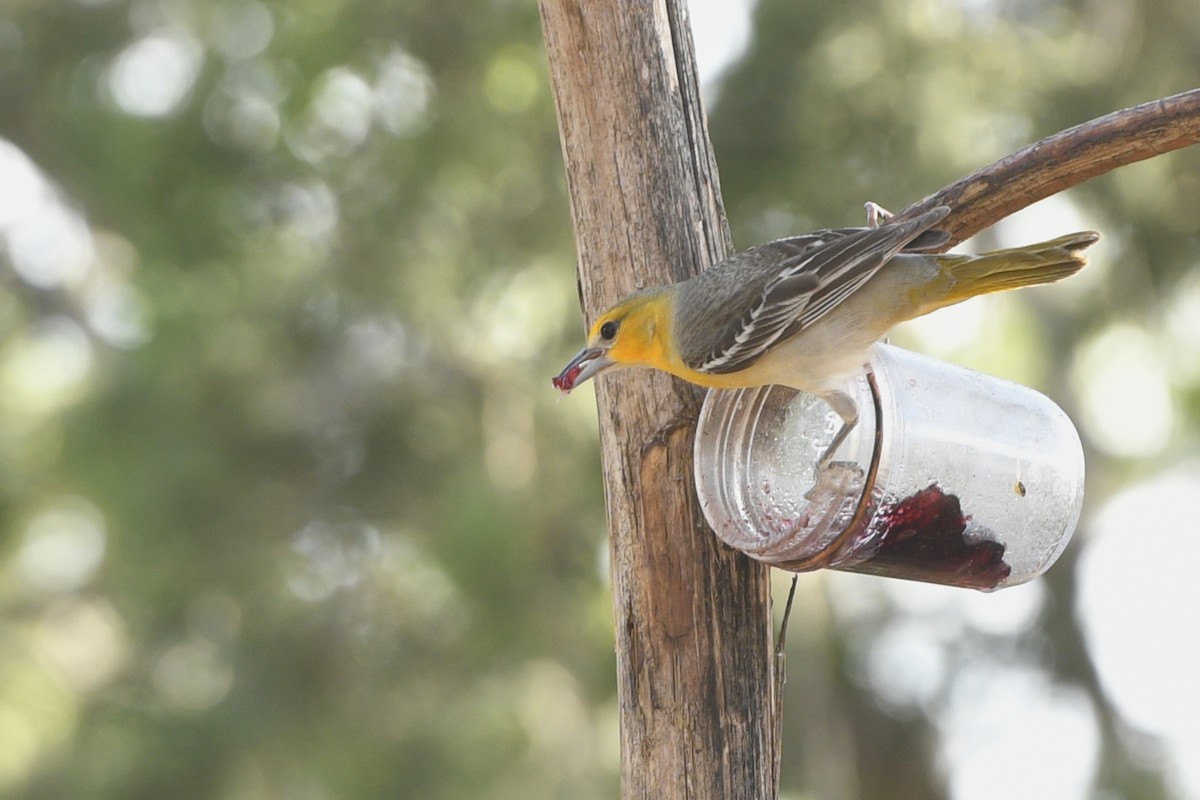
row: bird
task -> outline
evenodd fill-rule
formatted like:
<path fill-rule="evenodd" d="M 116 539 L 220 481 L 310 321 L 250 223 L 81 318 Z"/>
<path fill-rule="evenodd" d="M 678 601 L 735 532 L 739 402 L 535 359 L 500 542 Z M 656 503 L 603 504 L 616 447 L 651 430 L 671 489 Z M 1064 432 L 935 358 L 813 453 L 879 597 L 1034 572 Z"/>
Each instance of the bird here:
<path fill-rule="evenodd" d="M 896 325 L 979 295 L 1058 281 L 1079 271 L 1088 261 L 1083 251 L 1102 238 L 1096 231 L 1081 231 L 1041 243 L 971 255 L 926 252 L 944 246 L 951 236 L 936 227 L 951 211 L 942 205 L 902 221 L 869 202 L 867 227 L 826 229 L 769 242 L 736 254 L 681 282 L 635 292 L 597 316 L 589 330 L 586 344 L 551 382 L 564 395 L 596 375 L 623 367 L 650 367 L 706 388 L 739 389 L 778 384 L 819 396 L 843 421 L 816 466 L 825 467 L 857 422 L 860 409 L 846 389 L 849 380 L 866 373 L 875 346 Z"/>

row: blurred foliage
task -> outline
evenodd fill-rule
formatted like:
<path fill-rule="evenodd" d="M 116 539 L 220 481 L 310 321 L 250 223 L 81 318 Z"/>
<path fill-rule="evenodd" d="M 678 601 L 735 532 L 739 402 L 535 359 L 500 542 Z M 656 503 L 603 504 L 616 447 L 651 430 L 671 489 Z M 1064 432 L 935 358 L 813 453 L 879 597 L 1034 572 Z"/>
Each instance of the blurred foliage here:
<path fill-rule="evenodd" d="M 530 3 L 129 0 L 12 0 L 0 6 L 0 745 L 0 795 L 27 798 L 615 797 L 618 771 L 611 628 L 594 408 L 585 395 L 560 404 L 546 382 L 580 336 L 569 219 L 536 8 Z M 1019 2 L 760 0 L 751 48 L 718 85 L 711 127 L 738 244 L 859 219 L 864 199 L 898 207 L 1037 137 L 1113 109 L 1192 87 L 1200 74 L 1200 19 L 1188 0 L 1030 0 Z M 1199 258 L 1200 159 L 1186 152 L 1120 171 L 1072 192 L 1073 203 L 1109 236 L 1106 268 L 1056 307 L 1048 294 L 1003 307 L 972 345 L 943 354 L 1040 385 L 1072 410 L 1083 400 L 1077 355 L 1119 323 L 1170 355 L 1170 439 L 1129 454 L 1089 444 L 1090 480 L 1101 494 L 1195 449 L 1200 405 L 1200 354 L 1185 325 L 1163 325 L 1164 302 L 1197 295 L 1183 277 Z M 793 709 L 820 693 L 840 728 L 830 737 L 802 709 L 788 719 L 784 785 L 824 797 L 927 797 L 946 792 L 929 715 L 881 702 L 859 656 L 899 612 L 884 601 L 852 620 L 839 618 L 835 596 L 801 614 Z M 1071 613 L 1071 558 L 1052 573 L 1040 624 L 1008 639 L 963 633 L 967 646 L 1034 651 L 1057 679 L 1086 687 L 1106 732 L 1098 785 L 1123 797 L 1161 797 L 1164 781 L 1116 730 Z"/>
<path fill-rule="evenodd" d="M 586 401 L 555 411 L 555 394 L 542 384 L 577 327 L 569 232 L 555 125 L 532 6 L 499 6 L 479 15 L 451 3 L 265 3 L 9 3 L 1 14 L 0 134 L 36 163 L 61 214 L 77 220 L 78 263 L 47 267 L 10 245 L 4 284 L 6 374 L 30 400 L 3 418 L 4 684 L 28 689 L 0 702 L 0 739 L 21 743 L 0 759 L 0 788 L 30 797 L 612 796 L 615 784 L 611 740 L 613 684 L 606 590 L 597 566 L 603 533 L 596 449 Z M 38 559 L 98 537 L 104 551 L 56 584 Z M 46 323 L 58 350 L 16 377 L 15 352 Z M 36 385 L 74 368 L 70 399 L 49 403 Z M 61 522 L 35 542 L 36 520 L 81 505 L 87 519 Z M 9 244 L 39 223 L 12 217 Z M 75 650 L 59 655 L 44 638 L 72 638 Z"/>

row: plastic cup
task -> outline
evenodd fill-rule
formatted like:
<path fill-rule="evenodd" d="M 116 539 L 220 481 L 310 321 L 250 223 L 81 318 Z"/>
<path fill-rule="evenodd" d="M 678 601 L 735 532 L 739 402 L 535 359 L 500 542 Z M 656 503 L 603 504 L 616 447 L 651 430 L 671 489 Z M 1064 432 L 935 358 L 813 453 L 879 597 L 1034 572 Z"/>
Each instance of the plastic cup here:
<path fill-rule="evenodd" d="M 853 380 L 846 389 L 859 403 L 860 421 L 822 470 L 816 464 L 842 423 L 821 399 L 783 386 L 710 391 L 701 411 L 695 444 L 695 477 L 700 503 L 710 524 L 723 541 L 757 559 L 794 572 L 829 568 L 988 590 L 1023 583 L 1044 572 L 1063 552 L 1078 521 L 1083 499 L 1084 461 L 1079 437 L 1067 415 L 1044 395 L 1032 389 L 887 345 L 879 345 L 868 375 Z"/>

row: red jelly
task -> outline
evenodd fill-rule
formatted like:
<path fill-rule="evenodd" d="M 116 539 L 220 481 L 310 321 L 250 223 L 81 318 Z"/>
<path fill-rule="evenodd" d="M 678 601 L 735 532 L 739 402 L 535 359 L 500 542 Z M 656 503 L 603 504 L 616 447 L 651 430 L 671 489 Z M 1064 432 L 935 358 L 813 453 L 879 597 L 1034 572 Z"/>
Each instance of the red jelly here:
<path fill-rule="evenodd" d="M 990 533 L 976 526 L 968 537 L 967 529 L 970 518 L 964 514 L 958 496 L 946 493 L 935 483 L 901 500 L 880 507 L 868 526 L 866 547 L 869 554 L 864 559 L 854 558 L 842 567 L 864 572 L 985 590 L 997 588 L 1008 579 L 1012 569 L 1004 559 L 1006 546 L 992 538 Z"/>
<path fill-rule="evenodd" d="M 561 374 L 552 379 L 552 385 L 557 389 L 564 393 L 568 393 L 574 388 L 575 382 L 582 370 L 582 365 L 575 365 L 566 370 Z"/>

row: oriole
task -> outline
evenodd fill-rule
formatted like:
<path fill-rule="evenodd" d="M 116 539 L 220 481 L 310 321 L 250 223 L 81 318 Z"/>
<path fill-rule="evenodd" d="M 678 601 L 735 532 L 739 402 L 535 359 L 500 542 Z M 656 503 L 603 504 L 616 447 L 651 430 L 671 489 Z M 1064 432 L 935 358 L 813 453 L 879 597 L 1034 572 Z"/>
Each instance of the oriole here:
<path fill-rule="evenodd" d="M 586 345 L 552 381 L 564 394 L 605 370 L 632 366 L 656 368 L 707 388 L 745 388 L 778 383 L 822 397 L 845 423 L 821 459 L 825 462 L 857 421 L 857 405 L 843 389 L 848 379 L 863 373 L 874 345 L 895 325 L 981 294 L 1056 281 L 1078 272 L 1087 262 L 1082 251 L 1100 239 L 1098 232 L 1078 232 L 1039 244 L 973 255 L 921 253 L 945 243 L 949 235 L 933 227 L 950 212 L 941 206 L 912 219 L 896 222 L 876 219 L 877 206 L 869 205 L 871 227 L 823 230 L 767 243 L 739 253 L 682 282 L 636 292 L 600 315 L 591 326 Z"/>

